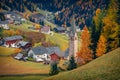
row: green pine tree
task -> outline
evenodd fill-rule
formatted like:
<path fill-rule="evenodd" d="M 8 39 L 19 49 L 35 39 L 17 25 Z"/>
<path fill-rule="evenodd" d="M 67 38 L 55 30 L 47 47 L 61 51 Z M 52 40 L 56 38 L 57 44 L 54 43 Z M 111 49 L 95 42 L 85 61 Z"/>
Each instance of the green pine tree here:
<path fill-rule="evenodd" d="M 59 73 L 58 69 L 57 64 L 58 63 L 55 62 L 51 63 L 51 67 L 49 75 L 51 75 L 51 76 Z"/>
<path fill-rule="evenodd" d="M 0 28 L 0 38 L 4 37 L 3 36 L 3 30 L 4 29 Z"/>
<path fill-rule="evenodd" d="M 97 14 L 97 10 L 96 9 L 96 14 L 93 19 L 91 27 L 91 43 L 93 44 L 90 45 L 91 49 L 93 52 L 93 59 L 97 58 L 96 57 L 96 50 L 98 41 L 100 37 L 103 26 L 103 24 L 102 20 L 105 15 L 105 11 L 103 10 L 98 13 Z M 99 9 L 98 8 L 98 10 L 99 10 Z"/>
<path fill-rule="evenodd" d="M 71 56 L 69 62 L 69 66 L 68 64 L 67 70 L 71 70 L 77 68 L 77 64 L 75 63 L 74 56 Z"/>

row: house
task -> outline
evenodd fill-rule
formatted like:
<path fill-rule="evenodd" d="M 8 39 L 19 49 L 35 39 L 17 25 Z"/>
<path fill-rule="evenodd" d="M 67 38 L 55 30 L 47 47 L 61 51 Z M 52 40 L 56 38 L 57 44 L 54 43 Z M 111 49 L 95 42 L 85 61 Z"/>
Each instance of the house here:
<path fill-rule="evenodd" d="M 66 29 L 62 27 L 57 27 L 53 29 L 55 32 L 60 33 L 65 33 L 66 31 Z"/>
<path fill-rule="evenodd" d="M 22 53 L 18 53 L 14 58 L 18 60 L 19 60 L 23 58 L 23 54 Z"/>
<path fill-rule="evenodd" d="M 51 33 L 50 28 L 51 27 L 45 26 L 41 28 L 40 31 L 42 33 L 46 34 L 50 34 Z"/>
<path fill-rule="evenodd" d="M 7 12 L 5 13 L 4 14 L 4 15 L 6 19 L 11 18 L 11 13 Z"/>
<path fill-rule="evenodd" d="M 43 23 L 43 22 L 45 18 L 45 16 L 39 13 L 38 14 L 34 14 L 29 17 L 30 21 L 40 24 Z"/>
<path fill-rule="evenodd" d="M 82 31 L 81 30 L 79 26 L 76 26 L 76 31 L 78 32 Z"/>
<path fill-rule="evenodd" d="M 6 30 L 10 29 L 8 25 L 9 22 L 7 21 L 0 21 L 0 27 Z"/>
<path fill-rule="evenodd" d="M 15 17 L 11 19 L 15 20 L 14 21 L 15 26 L 16 25 L 20 25 L 21 24 L 21 20 L 17 17 Z"/>
<path fill-rule="evenodd" d="M 16 43 L 17 45 L 17 42 L 22 41 L 23 37 L 19 35 L 15 35 L 17 36 L 5 37 L 3 39 L 4 41 L 4 45 L 2 46 L 11 47 L 17 47 Z"/>
<path fill-rule="evenodd" d="M 47 61 L 45 60 L 50 61 L 57 61 L 61 58 L 59 57 L 63 57 L 63 55 L 59 48 L 60 47 L 47 47 L 39 46 L 41 47 L 36 47 L 31 49 L 28 53 L 28 57 L 31 57 L 35 59 L 35 61 Z"/>
<path fill-rule="evenodd" d="M 15 12 L 11 11 L 8 11 L 10 12 L 7 12 L 4 14 L 6 18 L 7 19 L 11 19 L 9 20 L 14 21 L 14 24 L 21 24 L 22 21 L 26 21 L 25 20 L 22 15 L 14 11 Z"/>
<path fill-rule="evenodd" d="M 51 53 L 53 54 L 50 54 L 51 61 L 57 61 L 61 58 L 55 53 Z"/>
<path fill-rule="evenodd" d="M 18 47 L 24 49 L 28 49 L 32 47 L 32 44 L 29 42 L 21 41 L 20 40 L 17 44 Z"/>
<path fill-rule="evenodd" d="M 10 23 L 8 24 L 13 24 L 14 22 L 14 20 L 12 19 L 5 19 Z"/>
<path fill-rule="evenodd" d="M 63 52 L 60 49 L 59 47 L 46 47 L 47 50 L 51 60 L 54 60 L 54 58 L 53 55 L 56 55 L 59 56 L 59 58 L 63 58 Z M 58 60 L 58 59 L 55 59 Z M 51 55 L 51 56 L 50 55 Z M 57 57 L 58 58 L 58 57 Z"/>
<path fill-rule="evenodd" d="M 28 21 L 24 18 L 19 19 L 22 21 L 20 22 L 24 22 Z"/>
<path fill-rule="evenodd" d="M 50 60 L 50 58 L 48 56 L 47 51 L 45 47 L 39 46 L 41 47 L 36 47 L 31 49 L 28 53 L 28 57 L 30 57 L 34 59 L 36 59 L 34 60 L 38 62 L 39 61 Z"/>
<path fill-rule="evenodd" d="M 0 45 L 1 47 L 4 43 L 4 41 L 1 37 L 0 39 Z"/>
<path fill-rule="evenodd" d="M 69 48 L 67 48 L 64 53 L 64 59 L 69 59 Z"/>

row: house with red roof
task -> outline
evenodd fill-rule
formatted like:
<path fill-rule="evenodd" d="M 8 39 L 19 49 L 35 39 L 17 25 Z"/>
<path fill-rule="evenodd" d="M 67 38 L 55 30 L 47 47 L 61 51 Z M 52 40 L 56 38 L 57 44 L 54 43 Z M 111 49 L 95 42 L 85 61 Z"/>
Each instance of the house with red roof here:
<path fill-rule="evenodd" d="M 23 40 L 23 37 L 19 35 L 14 35 L 16 36 L 5 37 L 3 38 L 4 42 L 4 45 L 2 46 L 9 47 L 17 47 L 17 45 L 16 45 L 18 42 Z"/>

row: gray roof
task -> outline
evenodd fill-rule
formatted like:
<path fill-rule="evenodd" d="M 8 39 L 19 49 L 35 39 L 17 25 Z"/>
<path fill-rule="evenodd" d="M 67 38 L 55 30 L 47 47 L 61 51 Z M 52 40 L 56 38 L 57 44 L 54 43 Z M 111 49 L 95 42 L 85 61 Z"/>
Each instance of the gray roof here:
<path fill-rule="evenodd" d="M 59 31 L 65 30 L 65 28 L 61 27 L 57 27 L 55 28 Z"/>
<path fill-rule="evenodd" d="M 34 53 L 36 55 L 40 55 L 46 53 L 50 55 L 51 54 L 55 53 L 59 56 L 62 57 L 63 55 L 63 54 L 59 47 L 47 47 L 39 46 L 41 47 L 36 47 L 31 49 Z"/>
<path fill-rule="evenodd" d="M 23 55 L 22 53 L 19 53 L 13 58 L 20 59 L 24 56 Z"/>
<path fill-rule="evenodd" d="M 8 24 L 10 22 L 7 20 L 3 21 L 0 21 L 0 24 Z"/>
<path fill-rule="evenodd" d="M 55 53 L 59 56 L 62 57 L 63 55 L 63 54 L 59 47 L 48 47 L 46 48 L 49 54 L 51 54 Z"/>
<path fill-rule="evenodd" d="M 17 36 L 18 35 L 14 36 L 2 38 L 6 41 L 15 40 L 19 39 L 17 40 L 22 39 L 23 39 L 23 37 L 19 35 Z"/>
<path fill-rule="evenodd" d="M 69 49 L 68 47 L 64 53 L 64 57 L 66 57 L 66 59 L 69 55 Z"/>
<path fill-rule="evenodd" d="M 24 46 L 30 42 L 21 41 L 17 43 L 19 44 L 18 45 Z"/>
<path fill-rule="evenodd" d="M 34 14 L 30 16 L 36 18 L 41 19 L 45 19 L 45 16 L 39 13 L 38 14 Z"/>
<path fill-rule="evenodd" d="M 41 46 L 40 47 L 36 47 L 31 49 L 34 53 L 34 54 L 39 55 L 46 53 L 47 53 L 47 51 L 45 47 Z"/>

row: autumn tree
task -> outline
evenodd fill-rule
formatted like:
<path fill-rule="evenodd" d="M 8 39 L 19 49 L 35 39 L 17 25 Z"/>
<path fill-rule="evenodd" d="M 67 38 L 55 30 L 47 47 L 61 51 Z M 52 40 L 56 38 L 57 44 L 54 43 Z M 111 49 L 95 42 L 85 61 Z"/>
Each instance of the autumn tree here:
<path fill-rule="evenodd" d="M 81 34 L 81 47 L 79 52 L 78 53 L 78 59 L 82 59 L 83 61 L 80 63 L 85 63 L 90 61 L 91 59 L 92 61 L 92 52 L 89 47 L 91 43 L 90 36 L 90 34 L 88 28 L 85 26 L 83 29 L 83 30 Z M 78 62 L 79 64 L 79 61 Z"/>
<path fill-rule="evenodd" d="M 105 11 L 101 11 L 99 8 L 96 10 L 96 14 L 93 19 L 91 27 L 91 43 L 92 43 L 90 47 L 91 47 L 91 50 L 93 51 L 92 55 L 93 53 L 93 58 L 96 58 L 96 50 L 98 41 L 101 34 L 102 28 L 103 28 L 103 24 L 102 20 L 105 15 Z"/>
<path fill-rule="evenodd" d="M 118 0 L 118 7 L 117 16 L 117 20 L 116 20 L 119 26 L 118 35 L 119 43 L 118 47 L 120 47 L 120 0 Z"/>
<path fill-rule="evenodd" d="M 20 35 L 20 31 L 18 30 L 16 30 L 15 33 L 16 35 Z"/>
<path fill-rule="evenodd" d="M 117 13 L 119 9 L 118 8 L 118 0 L 110 0 L 110 2 L 107 14 L 105 18 L 103 19 L 104 27 L 102 33 L 103 31 L 103 34 L 107 41 L 107 52 L 112 50 L 118 47 L 120 43 L 119 35 L 120 33 L 119 34 L 120 30 L 120 27 L 117 22 Z M 112 6 L 115 5 L 117 6 Z"/>
<path fill-rule="evenodd" d="M 9 30 L 9 36 L 13 36 L 15 33 L 15 31 L 13 30 Z"/>
<path fill-rule="evenodd" d="M 106 51 L 106 40 L 104 36 L 102 35 L 101 34 L 99 41 L 97 45 L 96 53 L 97 57 L 102 56 Z"/>

